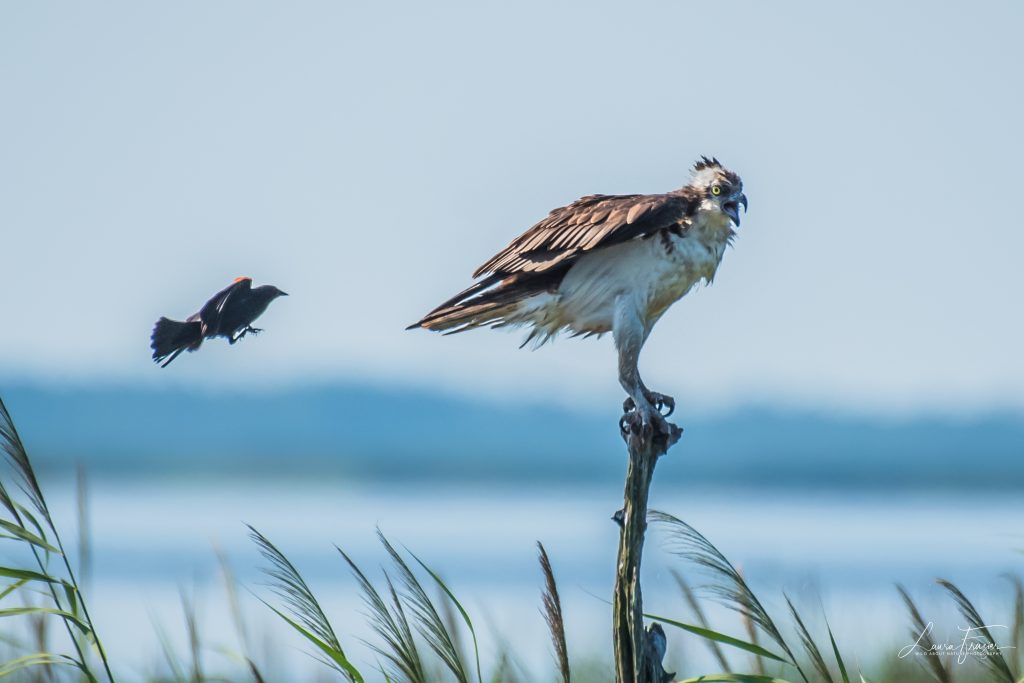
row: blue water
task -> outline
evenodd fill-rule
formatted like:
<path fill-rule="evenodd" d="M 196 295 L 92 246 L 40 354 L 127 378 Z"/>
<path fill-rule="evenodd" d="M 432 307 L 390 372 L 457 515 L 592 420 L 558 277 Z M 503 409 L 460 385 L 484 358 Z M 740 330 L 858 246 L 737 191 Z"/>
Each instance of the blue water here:
<path fill-rule="evenodd" d="M 216 648 L 238 649 L 214 551 L 223 551 L 242 584 L 266 598 L 257 567 L 262 564 L 242 522 L 253 524 L 287 553 L 322 599 L 342 641 L 360 663 L 374 661 L 358 638 L 371 637 L 362 618 L 358 591 L 332 544 L 339 544 L 374 577 L 386 558 L 374 535 L 377 526 L 394 542 L 406 545 L 443 575 L 477 620 L 486 663 L 502 639 L 509 642 L 528 670 L 543 671 L 552 661 L 539 605 L 542 580 L 536 562 L 535 540 L 545 542 L 564 598 L 571 654 L 610 660 L 609 608 L 618 530 L 608 517 L 622 504 L 618 487 L 383 485 L 232 479 L 207 482 L 180 480 L 159 481 L 98 480 L 90 487 L 90 520 L 93 554 L 91 595 L 93 612 L 112 658 L 136 672 L 159 669 L 159 649 L 152 621 L 159 621 L 184 656 L 184 624 L 180 604 L 181 590 L 195 597 L 210 668 L 232 666 Z M 803 491 L 756 493 L 740 489 L 693 489 L 655 484 L 651 506 L 673 513 L 699 529 L 743 571 L 768 608 L 784 623 L 783 590 L 793 598 L 812 628 L 823 628 L 822 608 L 847 654 L 870 659 L 892 655 L 905 638 L 908 622 L 892 583 L 905 583 L 940 630 L 954 631 L 957 619 L 933 578 L 952 578 L 992 618 L 1009 619 L 1009 585 L 999 573 L 1024 570 L 1024 500 L 1008 494 L 868 494 Z M 680 569 L 697 586 L 708 578 L 661 548 L 664 535 L 654 529 L 645 557 L 644 586 L 647 611 L 692 622 L 668 569 Z M 287 632 L 247 590 L 242 590 L 243 611 L 258 657 L 293 673 L 315 668 L 299 639 Z M 72 485 L 49 486 L 49 499 L 68 541 L 75 538 L 75 497 Z M 699 641 L 674 633 L 670 649 L 675 667 L 711 666 Z M 735 615 L 708 602 L 714 627 L 742 637 L 743 630 Z"/>

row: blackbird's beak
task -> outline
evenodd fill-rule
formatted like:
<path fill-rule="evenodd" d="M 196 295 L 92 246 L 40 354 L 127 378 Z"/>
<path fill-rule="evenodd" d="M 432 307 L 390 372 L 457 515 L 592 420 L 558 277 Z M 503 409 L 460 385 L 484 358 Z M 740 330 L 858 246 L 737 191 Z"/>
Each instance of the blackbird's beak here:
<path fill-rule="evenodd" d="M 283 291 L 278 290 L 278 296 L 289 296 L 289 294 Z"/>

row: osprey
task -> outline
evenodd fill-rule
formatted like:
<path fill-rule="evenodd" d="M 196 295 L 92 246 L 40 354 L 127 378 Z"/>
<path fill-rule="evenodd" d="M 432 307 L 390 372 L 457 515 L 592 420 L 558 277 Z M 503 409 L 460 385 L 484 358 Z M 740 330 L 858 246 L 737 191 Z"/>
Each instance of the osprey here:
<path fill-rule="evenodd" d="M 183 322 L 161 317 L 155 325 L 151 337 L 151 347 L 153 351 L 153 360 L 166 368 L 184 349 L 192 352 L 199 348 L 204 339 L 222 336 L 228 339 L 230 344 L 234 344 L 248 333 L 259 334 L 262 330 L 250 326 L 266 309 L 273 300 L 288 294 L 271 285 L 252 287 L 252 279 L 248 277 L 239 277 L 230 285 L 213 296 L 201 309 Z"/>
<path fill-rule="evenodd" d="M 629 396 L 624 405 L 627 423 L 638 429 L 646 424 L 664 432 L 664 419 L 674 408 L 673 398 L 647 389 L 637 368 L 639 354 L 653 326 L 669 307 L 701 281 L 709 284 L 740 223 L 739 207 L 748 208 L 740 177 L 713 158 L 702 157 L 693 167 L 691 182 L 679 190 L 653 195 L 590 195 L 556 209 L 476 270 L 477 283 L 449 299 L 411 326 L 454 333 L 478 327 L 533 326 L 524 343 L 543 344 L 560 332 L 588 336 L 612 332 L 618 355 L 619 381 Z"/>

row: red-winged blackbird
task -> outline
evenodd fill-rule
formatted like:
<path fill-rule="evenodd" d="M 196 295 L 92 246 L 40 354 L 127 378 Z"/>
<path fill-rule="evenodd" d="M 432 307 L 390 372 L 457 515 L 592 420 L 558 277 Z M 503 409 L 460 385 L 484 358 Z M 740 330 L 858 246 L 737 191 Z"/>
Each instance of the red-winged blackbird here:
<path fill-rule="evenodd" d="M 248 333 L 257 334 L 263 330 L 250 326 L 275 298 L 288 295 L 270 284 L 252 288 L 252 278 L 240 277 L 209 300 L 200 311 L 181 322 L 162 317 L 156 323 L 151 338 L 154 362 L 161 363 L 164 368 L 184 350 L 193 351 L 199 348 L 204 339 L 220 336 L 227 338 L 232 345 Z"/>

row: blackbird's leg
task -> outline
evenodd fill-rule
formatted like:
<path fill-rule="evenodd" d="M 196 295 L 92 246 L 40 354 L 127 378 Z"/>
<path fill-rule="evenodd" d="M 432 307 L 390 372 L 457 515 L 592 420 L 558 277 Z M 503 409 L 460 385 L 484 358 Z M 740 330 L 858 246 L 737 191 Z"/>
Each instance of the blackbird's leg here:
<path fill-rule="evenodd" d="M 229 338 L 229 344 L 234 344 L 248 334 L 259 335 L 263 330 L 259 328 L 255 328 L 250 325 L 246 325 L 234 336 Z"/>

